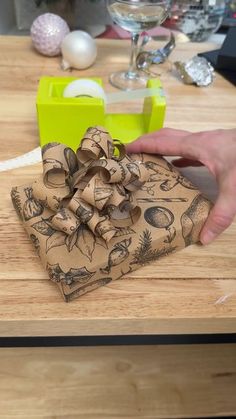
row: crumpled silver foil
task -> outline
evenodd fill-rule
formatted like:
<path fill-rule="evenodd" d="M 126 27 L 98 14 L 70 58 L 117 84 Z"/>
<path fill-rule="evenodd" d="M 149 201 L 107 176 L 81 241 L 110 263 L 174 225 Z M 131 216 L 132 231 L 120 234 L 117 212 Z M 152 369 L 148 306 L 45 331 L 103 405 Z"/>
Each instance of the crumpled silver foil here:
<path fill-rule="evenodd" d="M 185 84 L 195 84 L 198 86 L 206 86 L 210 85 L 213 81 L 215 76 L 214 69 L 208 61 L 203 57 L 195 56 L 190 60 L 185 63 L 178 61 L 174 63 L 175 68 Z"/>

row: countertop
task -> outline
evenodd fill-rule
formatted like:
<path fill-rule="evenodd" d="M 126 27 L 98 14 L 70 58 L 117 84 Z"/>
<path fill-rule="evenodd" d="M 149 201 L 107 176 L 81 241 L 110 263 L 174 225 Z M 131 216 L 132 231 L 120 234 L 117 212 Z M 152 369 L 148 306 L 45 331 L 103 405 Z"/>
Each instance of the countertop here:
<path fill-rule="evenodd" d="M 0 194 L 1 198 L 0 215 L 0 336 L 86 336 L 135 335 L 236 333 L 236 259 L 235 254 L 236 226 L 235 222 L 216 240 L 208 246 L 194 245 L 140 269 L 120 280 L 115 281 L 70 303 L 64 302 L 57 288 L 48 278 L 11 204 L 10 193 L 12 186 L 23 184 L 32 180 L 41 170 L 40 163 L 30 167 L 21 168 L 0 174 Z M 0 44 L 0 160 L 6 159 L 20 155 L 38 146 L 39 141 L 35 102 L 39 78 L 43 75 L 53 76 L 66 75 L 60 68 L 60 59 L 44 57 L 35 52 L 28 37 L 1 36 Z M 234 87 L 218 74 L 212 86 L 205 88 L 184 85 L 172 73 L 163 68 L 161 78 L 167 98 L 167 110 L 165 126 L 187 129 L 193 131 L 220 128 L 230 128 L 235 127 L 236 96 Z M 109 72 L 128 66 L 129 41 L 97 40 L 98 48 L 98 57 L 94 66 L 85 71 L 74 70 L 69 74 L 80 77 L 102 76 L 107 91 L 115 90 L 108 83 Z M 198 52 L 215 49 L 216 45 L 210 43 L 194 44 L 180 42 L 171 56 L 171 60 L 181 59 L 186 60 Z M 210 197 L 216 197 L 216 186 L 205 169 L 195 170 L 188 173 Z M 113 105 L 112 111 L 127 110 L 134 112 L 140 111 L 141 103 L 138 101 L 121 105 Z"/>

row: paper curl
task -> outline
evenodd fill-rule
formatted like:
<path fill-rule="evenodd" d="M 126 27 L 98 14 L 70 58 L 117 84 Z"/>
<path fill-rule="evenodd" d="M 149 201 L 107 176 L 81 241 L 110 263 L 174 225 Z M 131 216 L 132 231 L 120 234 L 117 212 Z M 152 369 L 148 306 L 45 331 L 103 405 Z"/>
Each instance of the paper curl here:
<path fill-rule="evenodd" d="M 100 236 L 107 242 L 114 236 L 119 228 L 132 225 L 138 220 L 141 214 L 141 209 L 136 203 L 132 193 L 141 187 L 149 178 L 149 171 L 145 164 L 131 159 L 125 152 L 125 147 L 116 140 L 112 140 L 108 132 L 103 127 L 94 127 L 88 129 L 76 153 L 71 149 L 62 144 L 56 143 L 50 143 L 43 147 L 42 151 L 43 163 L 43 175 L 32 184 L 33 196 L 54 212 L 51 222 L 55 229 L 70 235 L 82 224 L 86 224 L 94 234 Z"/>

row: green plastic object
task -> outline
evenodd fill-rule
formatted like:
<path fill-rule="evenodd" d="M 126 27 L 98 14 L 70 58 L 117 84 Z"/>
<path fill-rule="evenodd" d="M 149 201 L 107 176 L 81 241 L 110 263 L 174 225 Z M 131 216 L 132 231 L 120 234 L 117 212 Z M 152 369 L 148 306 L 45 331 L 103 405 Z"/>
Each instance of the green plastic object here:
<path fill-rule="evenodd" d="M 113 138 L 117 138 L 125 144 L 134 140 L 142 134 L 157 130 L 163 126 L 165 114 L 166 103 L 164 95 L 161 94 L 161 82 L 157 79 L 152 79 L 147 82 L 147 87 L 160 88 L 160 94 L 145 98 L 143 102 L 143 108 L 142 113 L 106 113 L 105 105 L 103 99 L 86 97 L 66 98 L 63 97 L 63 92 L 65 88 L 69 83 L 79 78 L 71 77 L 41 77 L 36 100 L 40 140 L 41 146 L 54 141 L 63 143 L 69 146 L 73 149 L 77 149 L 80 141 L 83 137 L 88 127 L 98 125 L 106 127 Z M 98 78 L 90 78 L 102 86 L 102 80 Z"/>

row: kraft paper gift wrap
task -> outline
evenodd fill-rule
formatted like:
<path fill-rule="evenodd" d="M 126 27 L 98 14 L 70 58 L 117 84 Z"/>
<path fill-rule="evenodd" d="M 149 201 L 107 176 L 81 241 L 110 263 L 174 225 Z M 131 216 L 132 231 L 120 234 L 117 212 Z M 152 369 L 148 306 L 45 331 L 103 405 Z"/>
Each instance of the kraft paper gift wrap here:
<path fill-rule="evenodd" d="M 126 155 L 124 148 L 117 140 L 112 140 L 108 132 L 101 127 L 93 127 L 88 129 L 76 153 L 67 146 L 57 143 L 50 143 L 42 148 L 43 166 L 43 174 L 29 185 L 14 187 L 11 192 L 13 204 L 51 280 L 57 284 L 65 300 L 69 301 L 110 282 L 144 265 L 198 241 L 201 229 L 208 215 L 211 204 L 197 189 L 170 164 L 160 156 L 143 154 L 137 155 Z"/>

